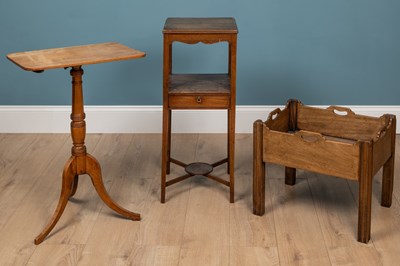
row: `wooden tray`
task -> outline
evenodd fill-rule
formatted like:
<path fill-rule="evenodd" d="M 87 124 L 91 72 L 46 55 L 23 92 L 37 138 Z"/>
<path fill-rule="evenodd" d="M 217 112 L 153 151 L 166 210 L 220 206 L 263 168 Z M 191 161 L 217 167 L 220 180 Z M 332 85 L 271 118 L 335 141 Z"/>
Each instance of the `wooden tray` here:
<path fill-rule="evenodd" d="M 265 162 L 278 164 L 286 166 L 285 184 L 295 185 L 296 168 L 358 181 L 360 185 L 359 241 L 368 242 L 370 235 L 370 219 L 372 178 L 384 165 L 382 196 L 382 205 L 390 207 L 391 203 L 393 184 L 393 168 L 394 162 L 396 119 L 394 115 L 386 114 L 378 118 L 361 115 L 357 115 L 348 108 L 333 106 L 323 109 L 303 105 L 299 100 L 289 100 L 284 110 L 276 109 L 270 113 L 266 121 L 257 120 L 254 124 L 254 154 L 253 193 L 254 213 L 261 216 L 265 211 L 264 203 L 265 193 Z"/>

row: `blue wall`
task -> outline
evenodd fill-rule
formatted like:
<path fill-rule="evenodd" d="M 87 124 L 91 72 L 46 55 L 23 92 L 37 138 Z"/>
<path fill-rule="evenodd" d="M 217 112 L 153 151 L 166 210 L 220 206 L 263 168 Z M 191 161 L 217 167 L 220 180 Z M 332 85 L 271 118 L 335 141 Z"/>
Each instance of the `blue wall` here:
<path fill-rule="evenodd" d="M 289 98 L 298 98 L 308 104 L 336 104 L 397 105 L 400 101 L 400 0 L 200 0 L 76 0 L 62 1 L 2 0 L 0 4 L 0 105 L 70 105 L 70 77 L 67 70 L 52 70 L 39 74 L 23 71 L 6 59 L 6 54 L 21 51 L 105 42 L 116 41 L 146 52 L 147 58 L 85 67 L 84 88 L 86 104 L 95 105 L 161 105 L 162 63 L 162 30 L 165 19 L 171 16 L 232 16 L 236 18 L 239 29 L 238 42 L 237 91 L 237 102 L 241 105 L 281 105 Z M 226 71 L 226 44 L 189 46 L 177 44 L 174 51 L 175 72 Z"/>

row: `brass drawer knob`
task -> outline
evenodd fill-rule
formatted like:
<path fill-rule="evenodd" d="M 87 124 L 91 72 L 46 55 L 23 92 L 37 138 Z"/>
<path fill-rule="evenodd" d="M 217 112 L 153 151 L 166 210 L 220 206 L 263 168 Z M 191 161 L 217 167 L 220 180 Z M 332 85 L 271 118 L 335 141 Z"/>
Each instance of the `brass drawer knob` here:
<path fill-rule="evenodd" d="M 201 96 L 198 96 L 196 97 L 196 101 L 199 105 L 202 101 L 202 100 Z"/>

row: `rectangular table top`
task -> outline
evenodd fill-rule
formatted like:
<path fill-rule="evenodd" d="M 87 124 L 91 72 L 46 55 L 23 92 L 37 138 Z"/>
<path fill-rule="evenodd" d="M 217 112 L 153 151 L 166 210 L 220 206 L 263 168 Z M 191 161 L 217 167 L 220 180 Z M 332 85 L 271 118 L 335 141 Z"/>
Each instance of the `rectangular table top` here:
<path fill-rule="evenodd" d="M 92 64 L 139 58 L 144 57 L 145 53 L 123 45 L 115 42 L 110 42 L 106 43 L 94 44 L 79 46 L 74 46 L 62 48 L 57 48 L 14 53 L 7 55 L 7 58 L 25 70 L 32 71 L 41 71 L 49 69 L 62 68 Z"/>
<path fill-rule="evenodd" d="M 235 19 L 230 17 L 218 17 L 212 18 L 167 18 L 164 26 L 163 33 L 210 33 L 233 34 L 238 33 L 238 31 Z"/>

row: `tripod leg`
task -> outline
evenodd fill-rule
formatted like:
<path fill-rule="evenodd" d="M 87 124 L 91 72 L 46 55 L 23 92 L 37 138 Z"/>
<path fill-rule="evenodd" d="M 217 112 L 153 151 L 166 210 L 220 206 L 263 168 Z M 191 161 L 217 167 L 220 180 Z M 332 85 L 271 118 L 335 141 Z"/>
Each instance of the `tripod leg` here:
<path fill-rule="evenodd" d="M 66 206 L 71 193 L 73 182 L 75 175 L 75 157 L 71 157 L 66 164 L 64 168 L 62 179 L 62 188 L 61 193 L 57 207 L 52 217 L 49 222 L 40 234 L 35 238 L 34 243 L 37 245 L 41 243 L 51 231 L 54 227 L 58 221 L 62 214 Z"/>
<path fill-rule="evenodd" d="M 72 189 L 70 197 L 73 197 L 75 194 L 77 190 L 79 178 L 79 175 L 75 175 L 74 178 L 73 182 Z"/>
<path fill-rule="evenodd" d="M 113 201 L 105 189 L 101 174 L 101 170 L 100 166 L 98 162 L 94 157 L 87 153 L 86 158 L 86 169 L 87 173 L 91 178 L 93 184 L 98 194 L 105 204 L 113 210 L 123 216 L 132 220 L 140 220 L 140 214 L 134 213 L 127 210 L 121 207 Z"/>

